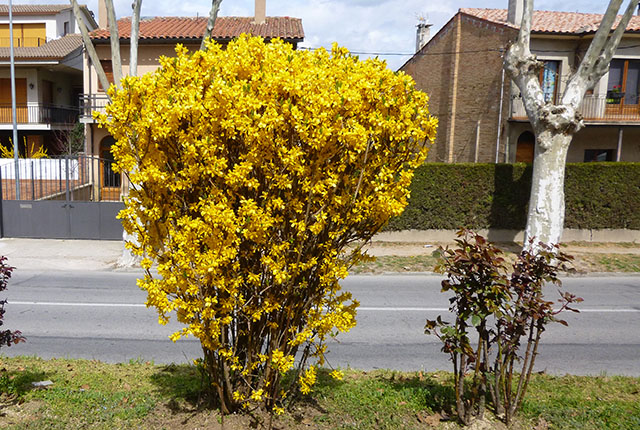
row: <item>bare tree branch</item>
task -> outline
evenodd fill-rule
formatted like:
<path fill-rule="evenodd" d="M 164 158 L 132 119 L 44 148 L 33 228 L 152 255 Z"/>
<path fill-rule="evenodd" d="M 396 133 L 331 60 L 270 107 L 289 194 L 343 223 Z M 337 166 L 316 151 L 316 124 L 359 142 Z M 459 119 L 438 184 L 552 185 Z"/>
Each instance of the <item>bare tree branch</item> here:
<path fill-rule="evenodd" d="M 122 65 L 120 52 L 119 33 L 116 19 L 115 10 L 113 4 L 113 0 L 105 0 L 108 17 L 108 23 L 110 34 L 112 66 L 114 83 L 119 90 L 121 88 L 122 70 Z"/>
<path fill-rule="evenodd" d="M 609 64 L 621 40 L 624 33 L 640 2 L 639 0 L 631 0 L 626 10 L 613 34 L 609 39 L 603 50 L 604 60 L 606 68 L 602 74 L 606 73 Z"/>
<path fill-rule="evenodd" d="M 133 12 L 131 26 L 130 49 L 129 74 L 131 76 L 137 76 L 138 50 L 139 28 L 140 17 L 142 0 L 134 0 L 134 3 L 132 5 Z"/>
<path fill-rule="evenodd" d="M 533 0 L 524 0 L 523 9 L 523 15 L 521 21 L 520 30 L 518 40 L 518 44 L 519 44 L 526 48 L 526 52 L 530 53 L 529 49 L 530 43 L 530 36 L 532 24 L 533 16 Z"/>
<path fill-rule="evenodd" d="M 525 236 L 525 249 L 530 238 L 547 243 L 558 243 L 561 238 L 565 211 L 564 200 L 564 174 L 568 150 L 574 134 L 584 126 L 579 109 L 586 91 L 594 86 L 605 74 L 640 0 L 630 0 L 625 12 L 612 34 L 612 29 L 618 17 L 617 13 L 625 0 L 610 0 L 607 9 L 578 69 L 569 79 L 559 104 L 546 103 L 539 81 L 538 71 L 541 65 L 531 53 L 529 48 L 533 7 L 533 0 L 525 0 L 525 9 L 518 39 L 509 49 L 505 56 L 504 67 L 519 89 L 522 95 L 524 106 L 536 136 L 532 181 L 532 187 Z"/>
<path fill-rule="evenodd" d="M 603 17 L 603 18 L 585 55 L 585 59 L 594 53 L 595 53 L 596 57 L 600 55 L 605 45 L 611 29 L 614 23 L 623 0 L 611 0 Z"/>
<path fill-rule="evenodd" d="M 82 36 L 85 48 L 96 71 L 99 80 L 103 88 L 108 88 L 110 84 L 101 64 L 96 50 L 90 38 L 89 33 L 83 18 L 82 13 L 78 5 L 76 0 L 70 0 L 73 10 L 74 15 Z"/>
<path fill-rule="evenodd" d="M 598 29 L 577 71 L 569 80 L 561 102 L 577 109 L 586 91 L 594 86 L 608 70 L 609 64 L 638 5 L 639 0 L 631 0 L 625 12 L 612 35 L 609 37 L 620 7 L 623 0 L 612 0 L 609 5 Z"/>
<path fill-rule="evenodd" d="M 210 38 L 214 27 L 222 0 L 212 0 L 212 5 L 209 16 L 206 29 L 201 42 L 200 50 L 206 50 L 205 41 Z"/>
<path fill-rule="evenodd" d="M 520 90 L 525 109 L 532 123 L 539 121 L 539 111 L 545 104 L 543 92 L 538 77 L 538 73 L 542 65 L 530 51 L 530 36 L 532 23 L 533 9 L 533 0 L 524 0 L 524 10 L 517 42 L 510 46 L 505 56 L 504 63 L 505 68 Z"/>

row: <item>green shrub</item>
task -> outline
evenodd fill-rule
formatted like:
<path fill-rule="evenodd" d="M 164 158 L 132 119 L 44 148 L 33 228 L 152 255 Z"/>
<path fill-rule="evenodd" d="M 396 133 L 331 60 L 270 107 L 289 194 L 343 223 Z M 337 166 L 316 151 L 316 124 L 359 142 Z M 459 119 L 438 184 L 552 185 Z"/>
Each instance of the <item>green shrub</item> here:
<path fill-rule="evenodd" d="M 427 163 L 416 170 L 411 188 L 411 198 L 403 214 L 391 220 L 386 230 L 427 229 L 457 229 L 461 227 L 476 229 L 494 228 L 522 230 L 525 226 L 531 183 L 532 166 L 523 163 L 509 164 L 455 164 Z M 640 212 L 634 209 L 640 207 L 640 163 L 572 163 L 567 165 L 565 185 L 565 197 L 566 205 L 565 228 L 594 229 L 615 228 L 640 229 Z"/>

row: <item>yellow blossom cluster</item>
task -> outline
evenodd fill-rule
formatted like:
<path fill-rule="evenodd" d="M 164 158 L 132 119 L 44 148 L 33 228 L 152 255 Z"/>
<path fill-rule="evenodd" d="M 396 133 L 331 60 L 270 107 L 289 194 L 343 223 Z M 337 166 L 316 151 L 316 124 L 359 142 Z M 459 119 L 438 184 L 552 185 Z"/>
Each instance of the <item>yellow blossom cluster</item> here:
<path fill-rule="evenodd" d="M 309 355 L 322 356 L 325 337 L 354 327 L 357 303 L 338 285 L 350 266 L 366 257 L 359 247 L 347 248 L 350 243 L 366 241 L 406 206 L 413 169 L 424 161 L 438 122 L 428 114 L 427 95 L 417 90 L 410 76 L 390 71 L 384 62 L 376 59 L 361 61 L 336 45 L 331 51 L 297 51 L 282 41 L 243 36 L 224 47 L 209 42 L 207 50 L 188 53 L 185 47 L 176 47 L 176 57 L 160 59 L 161 69 L 150 75 L 124 78 L 121 90 L 109 89 L 113 100 L 99 120 L 118 141 L 113 150 L 119 169 L 129 173 L 133 186 L 120 217 L 127 232 L 136 234 L 138 243 L 128 245 L 135 253 L 145 256 L 146 275 L 138 285 L 148 292 L 147 305 L 157 308 L 162 324 L 174 313 L 185 328 L 172 336 L 173 340 L 192 334 L 203 343 L 204 365 L 222 403 L 229 411 L 248 402 L 263 403 L 271 410 L 280 410 L 276 403 L 286 394 L 279 390 L 280 375 L 292 368 L 298 351 L 304 363 Z M 308 392 L 315 381 L 315 366 L 298 374 L 302 392 Z M 149 268 L 156 262 L 157 276 Z"/>

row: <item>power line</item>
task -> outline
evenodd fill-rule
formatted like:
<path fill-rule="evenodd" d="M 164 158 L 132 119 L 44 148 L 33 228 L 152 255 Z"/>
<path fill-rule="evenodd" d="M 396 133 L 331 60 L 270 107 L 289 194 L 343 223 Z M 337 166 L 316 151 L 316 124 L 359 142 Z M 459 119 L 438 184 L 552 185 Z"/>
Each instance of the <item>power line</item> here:
<path fill-rule="evenodd" d="M 405 56 L 409 57 L 418 56 L 434 56 L 443 55 L 466 54 L 494 52 L 504 53 L 507 48 L 502 47 L 498 48 L 492 48 L 472 50 L 449 51 L 439 52 L 417 52 L 413 53 L 399 52 L 374 52 L 355 50 L 349 50 L 350 54 L 363 55 L 390 56 Z M 532 53 L 537 54 L 546 54 L 550 53 L 561 54 L 569 54 L 577 52 L 575 50 L 532 49 Z M 640 47 L 640 43 L 635 45 L 624 46 L 620 46 L 616 49 L 618 50 L 634 49 Z M 299 47 L 299 49 L 313 51 L 324 48 L 312 47 Z"/>
<path fill-rule="evenodd" d="M 493 48 L 491 49 L 463 50 L 459 51 L 451 51 L 439 52 L 435 53 L 431 52 L 403 53 L 405 52 L 371 52 L 363 51 L 349 50 L 349 53 L 359 55 L 366 55 L 389 56 L 424 56 L 447 55 L 460 54 L 473 53 L 496 52 L 504 52 L 504 48 Z M 313 51 L 315 50 L 322 49 L 324 48 L 306 47 L 301 47 L 298 49 L 305 50 Z"/>

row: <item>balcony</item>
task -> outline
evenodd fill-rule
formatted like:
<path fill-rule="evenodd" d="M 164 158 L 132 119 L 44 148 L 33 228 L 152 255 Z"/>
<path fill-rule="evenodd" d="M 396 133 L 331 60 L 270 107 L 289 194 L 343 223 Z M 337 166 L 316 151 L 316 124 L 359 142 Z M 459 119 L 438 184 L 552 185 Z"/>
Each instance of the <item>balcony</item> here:
<path fill-rule="evenodd" d="M 94 123 L 93 112 L 105 113 L 105 106 L 110 102 L 106 94 L 80 94 L 80 122 L 85 123 Z"/>
<path fill-rule="evenodd" d="M 603 95 L 586 95 L 582 104 L 580 110 L 586 123 L 594 124 L 627 123 L 640 123 L 640 107 L 637 96 L 621 98 L 609 98 Z M 521 98 L 517 98 L 512 100 L 511 119 L 515 120 L 526 121 L 528 120 Z"/>
<path fill-rule="evenodd" d="M 78 108 L 70 106 L 61 106 L 48 104 L 29 103 L 25 104 L 16 104 L 16 120 L 18 124 L 47 125 L 63 125 L 74 124 L 78 118 Z M 12 124 L 13 120 L 11 104 L 4 103 L 0 105 L 0 124 Z"/>

